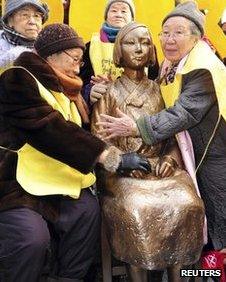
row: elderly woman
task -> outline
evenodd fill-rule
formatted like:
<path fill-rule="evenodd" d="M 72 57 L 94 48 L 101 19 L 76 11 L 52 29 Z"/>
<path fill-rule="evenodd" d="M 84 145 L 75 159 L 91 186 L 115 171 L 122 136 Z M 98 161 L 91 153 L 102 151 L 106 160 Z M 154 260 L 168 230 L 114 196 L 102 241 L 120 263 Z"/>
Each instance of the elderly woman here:
<path fill-rule="evenodd" d="M 100 92 L 101 93 L 106 91 L 106 86 L 104 82 L 108 81 L 110 79 L 114 79 L 121 75 L 122 69 L 115 67 L 113 63 L 113 49 L 116 36 L 120 29 L 127 24 L 133 20 L 135 15 L 135 8 L 133 0 L 108 0 L 105 8 L 104 15 L 104 22 L 99 33 L 94 33 L 92 36 L 91 41 L 87 43 L 86 48 L 84 55 L 84 65 L 81 69 L 81 77 L 84 83 L 83 96 L 89 105 L 90 101 L 90 91 L 92 94 L 92 96 L 95 100 L 95 96 Z"/>
<path fill-rule="evenodd" d="M 34 47 L 34 42 L 42 28 L 42 24 L 47 20 L 48 16 L 48 9 L 46 4 L 41 4 L 40 0 L 6 0 L 5 6 L 4 13 L 2 17 L 2 25 L 3 29 L 0 33 L 0 67 L 3 68 L 13 63 L 13 62 L 22 52 L 27 51 L 32 51 Z"/>
<path fill-rule="evenodd" d="M 148 159 L 152 166 L 152 172 L 142 173 L 135 170 L 131 173 L 123 173 L 119 176 L 115 174 L 107 174 L 104 186 L 105 190 L 103 198 L 103 211 L 113 252 L 116 257 L 132 265 L 132 281 L 145 281 L 145 271 L 140 269 L 158 270 L 178 264 L 186 265 L 192 263 L 198 259 L 203 245 L 202 229 L 204 212 L 202 202 L 198 197 L 191 179 L 183 170 L 179 169 L 180 159 L 176 146 L 171 139 L 152 146 L 145 144 L 139 136 L 135 137 L 122 137 L 112 140 L 108 143 L 115 146 L 123 152 L 135 152 Z M 145 67 L 154 61 L 153 44 L 150 35 L 146 26 L 132 22 L 121 29 L 117 35 L 113 55 L 115 64 L 124 68 L 122 76 L 108 86 L 107 93 L 94 105 L 92 129 L 97 136 L 102 128 L 96 124 L 102 114 L 117 115 L 117 107 L 135 120 L 145 113 L 149 115 L 158 113 L 165 107 L 157 84 L 145 76 Z"/>
<path fill-rule="evenodd" d="M 0 237 L 0 277 L 5 281 L 37 282 L 40 278 L 50 249 L 50 243 L 54 247 L 52 251 L 52 263 L 49 275 L 55 277 L 56 281 L 81 281 L 84 277 L 95 256 L 95 246 L 98 239 L 100 218 L 98 202 L 92 191 L 92 186 L 95 181 L 95 176 L 91 173 L 96 163 L 101 161 L 108 170 L 115 171 L 136 169 L 149 170 L 148 161 L 136 155 L 123 155 L 113 147 L 106 150 L 103 142 L 80 127 L 82 122 L 86 117 L 86 112 L 81 95 L 75 88 L 78 83 L 78 74 L 82 60 L 83 51 L 85 46 L 82 40 L 72 28 L 63 24 L 53 24 L 45 27 L 40 33 L 35 43 L 35 47 L 37 54 L 32 52 L 23 52 L 15 62 L 15 66 L 3 72 L 0 78 L 0 129 L 1 133 L 0 146 L 0 224 L 1 228 Z M 111 156 L 113 151 L 117 157 L 117 161 L 112 168 Z M 75 97 L 72 103 L 71 96 Z"/>
<path fill-rule="evenodd" d="M 128 116 L 121 112 L 119 118 L 112 118 L 108 116 L 103 117 L 102 125 L 107 128 L 103 131 L 108 134 L 109 139 L 118 136 L 140 135 L 143 140 L 146 144 L 153 145 L 184 130 L 188 130 L 194 147 L 197 178 L 200 191 L 205 204 L 207 218 L 209 238 L 212 248 L 225 252 L 226 244 L 226 176 L 225 172 L 226 162 L 226 125 L 225 121 L 226 115 L 225 99 L 226 79 L 226 68 L 210 49 L 208 45 L 200 39 L 204 33 L 204 20 L 196 5 L 193 1 L 189 1 L 177 6 L 172 12 L 167 15 L 163 21 L 160 37 L 162 48 L 167 61 L 163 65 L 161 81 L 161 86 L 162 92 L 167 108 L 156 114 L 139 117 L 135 122 Z"/>
<path fill-rule="evenodd" d="M 86 50 L 84 54 L 84 65 L 81 69 L 81 76 L 84 82 L 83 95 L 88 104 L 91 102 L 95 102 L 100 95 L 106 91 L 106 86 L 105 82 L 116 79 L 122 72 L 122 68 L 116 67 L 113 62 L 113 49 L 116 36 L 120 29 L 135 19 L 135 6 L 132 0 L 108 0 L 105 8 L 104 17 L 104 22 L 99 33 L 93 33 L 91 40 L 86 46 Z M 152 78 L 156 78 L 158 71 L 158 62 L 156 61 L 155 65 L 151 67 L 150 74 Z"/>

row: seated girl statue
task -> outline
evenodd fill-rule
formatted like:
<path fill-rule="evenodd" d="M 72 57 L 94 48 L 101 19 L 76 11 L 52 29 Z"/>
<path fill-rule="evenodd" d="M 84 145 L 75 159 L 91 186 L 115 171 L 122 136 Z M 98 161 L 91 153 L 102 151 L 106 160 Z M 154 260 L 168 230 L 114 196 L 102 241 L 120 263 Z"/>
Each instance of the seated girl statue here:
<path fill-rule="evenodd" d="M 120 137 L 109 140 L 101 133 L 103 129 L 100 120 L 102 113 L 117 117 L 118 109 L 136 120 L 143 114 L 151 115 L 160 111 L 165 107 L 157 83 L 148 79 L 145 73 L 145 67 L 155 62 L 152 39 L 150 33 L 145 25 L 133 22 L 120 29 L 116 39 L 114 49 L 114 65 L 125 68 L 122 76 L 109 83 L 107 92 L 94 106 L 92 121 L 92 132 L 116 147 L 124 153 L 138 154 L 148 159 L 153 171 L 143 172 L 136 170 L 130 172 L 124 171 L 120 174 L 106 172 L 102 202 L 103 217 L 112 252 L 114 256 L 130 265 L 131 281 L 147 281 L 147 270 L 161 270 L 167 268 L 171 269 L 175 266 L 192 264 L 199 259 L 203 245 L 203 235 L 204 207 L 202 201 L 198 196 L 192 180 L 188 173 L 184 170 L 178 147 L 175 140 L 170 139 L 153 146 L 145 144 L 135 130 L 133 137 Z M 111 164 L 114 167 L 115 157 L 112 153 Z"/>

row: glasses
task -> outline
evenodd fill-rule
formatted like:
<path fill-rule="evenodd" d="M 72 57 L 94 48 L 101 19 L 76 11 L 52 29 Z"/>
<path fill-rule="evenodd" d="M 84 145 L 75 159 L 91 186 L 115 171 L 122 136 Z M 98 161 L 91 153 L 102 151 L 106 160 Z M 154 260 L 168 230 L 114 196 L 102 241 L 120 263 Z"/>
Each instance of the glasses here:
<path fill-rule="evenodd" d="M 192 34 L 190 33 L 185 33 L 181 31 L 170 32 L 166 31 L 163 31 L 159 33 L 159 35 L 160 39 L 167 40 L 171 37 L 172 39 L 177 40 L 183 39 L 185 36 L 189 36 Z"/>
<path fill-rule="evenodd" d="M 16 14 L 20 19 L 22 21 L 28 21 L 32 18 L 37 22 L 42 22 L 43 18 L 43 15 L 42 14 L 38 12 L 34 13 L 24 12 L 17 12 Z"/>
<path fill-rule="evenodd" d="M 65 51 L 62 52 L 64 53 L 70 57 L 76 65 L 79 65 L 80 67 L 84 66 L 84 62 L 82 61 L 80 61 L 82 60 L 76 57 L 75 58 L 67 52 Z"/>

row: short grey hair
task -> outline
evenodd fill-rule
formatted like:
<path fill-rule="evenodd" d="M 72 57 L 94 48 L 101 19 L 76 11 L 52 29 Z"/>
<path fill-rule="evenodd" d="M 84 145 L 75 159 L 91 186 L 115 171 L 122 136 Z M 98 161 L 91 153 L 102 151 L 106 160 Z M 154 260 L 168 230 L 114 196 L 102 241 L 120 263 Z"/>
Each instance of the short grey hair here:
<path fill-rule="evenodd" d="M 191 34 L 197 36 L 199 38 L 203 37 L 202 36 L 200 29 L 198 27 L 194 22 L 190 21 L 190 26 Z"/>

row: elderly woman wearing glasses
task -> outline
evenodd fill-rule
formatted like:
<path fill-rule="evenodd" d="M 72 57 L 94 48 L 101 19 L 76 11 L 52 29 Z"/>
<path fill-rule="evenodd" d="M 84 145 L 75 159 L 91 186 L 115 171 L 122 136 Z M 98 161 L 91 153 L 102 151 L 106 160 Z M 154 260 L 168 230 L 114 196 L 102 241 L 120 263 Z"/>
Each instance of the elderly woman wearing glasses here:
<path fill-rule="evenodd" d="M 172 274 L 172 267 L 179 264 L 186 265 L 193 263 L 198 259 L 202 248 L 202 230 L 204 210 L 202 202 L 197 196 L 191 179 L 185 171 L 181 170 L 181 163 L 176 144 L 173 139 L 163 141 L 152 146 L 145 144 L 139 136 L 123 137 L 112 140 L 108 143 L 125 152 L 135 152 L 141 156 L 145 156 L 149 161 L 152 167 L 152 172 L 142 173 L 135 171 L 129 174 L 125 172 L 120 175 L 107 173 L 105 181 L 102 176 L 104 191 L 101 198 L 103 214 L 103 218 L 113 253 L 115 257 L 131 265 L 130 269 L 131 281 L 136 282 L 147 281 L 147 270 L 157 270 L 169 267 L 169 273 Z M 122 76 L 108 86 L 107 93 L 94 105 L 92 129 L 96 135 L 102 128 L 96 125 L 102 113 L 115 115 L 116 106 L 127 113 L 132 119 L 136 119 L 143 114 L 153 114 L 163 110 L 164 104 L 158 86 L 154 81 L 149 80 L 145 74 L 145 68 L 155 60 L 153 43 L 150 33 L 145 25 L 132 22 L 122 28 L 117 35 L 113 54 L 114 62 L 117 66 L 123 66 L 124 70 Z M 161 273 L 155 272 L 150 274 L 152 280 L 157 274 L 159 279 L 154 281 L 161 281 Z M 173 281 L 177 281 L 179 273 L 175 276 Z"/>
<path fill-rule="evenodd" d="M 46 4 L 42 4 L 37 0 L 7 0 L 5 4 L 5 11 L 2 18 L 2 23 L 3 29 L 0 33 L 0 67 L 3 68 L 9 65 L 24 51 L 29 51 L 33 50 L 34 42 L 42 28 L 42 24 L 47 20 L 48 16 L 48 9 Z"/>
<path fill-rule="evenodd" d="M 225 95 L 226 83 L 226 69 L 222 62 L 218 59 L 205 42 L 201 39 L 204 33 L 204 20 L 203 15 L 198 9 L 195 2 L 189 1 L 179 5 L 164 18 L 160 36 L 161 44 L 166 60 L 163 64 L 160 78 L 162 93 L 167 108 L 154 115 L 146 115 L 141 117 L 135 122 L 122 112 L 118 111 L 119 117 L 102 116 L 101 125 L 106 127 L 103 131 L 109 139 L 119 136 L 140 135 L 146 144 L 153 145 L 174 135 L 181 136 L 180 132 L 187 130 L 186 137 L 189 134 L 194 147 L 196 174 L 201 194 L 205 204 L 207 218 L 209 239 L 213 249 L 226 251 L 226 179 L 225 169 L 226 165 L 226 125 L 225 121 L 226 115 Z"/>

